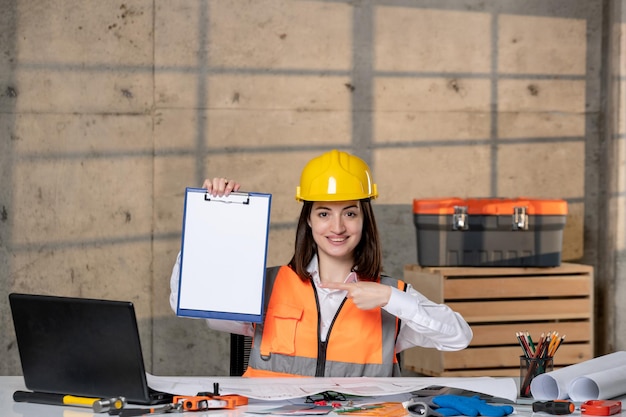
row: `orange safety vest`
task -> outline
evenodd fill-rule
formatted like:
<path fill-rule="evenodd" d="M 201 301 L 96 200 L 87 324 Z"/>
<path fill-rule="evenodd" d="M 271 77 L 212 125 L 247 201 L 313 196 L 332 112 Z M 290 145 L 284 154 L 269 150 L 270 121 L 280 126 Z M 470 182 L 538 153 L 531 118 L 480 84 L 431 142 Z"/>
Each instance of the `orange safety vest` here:
<path fill-rule="evenodd" d="M 253 377 L 305 376 L 312 377 L 350 377 L 363 376 L 378 377 L 401 376 L 394 345 L 401 325 L 399 319 L 380 308 L 361 310 L 349 299 L 345 298 L 338 311 L 329 330 L 326 342 L 321 342 L 319 324 L 320 318 L 317 293 L 311 280 L 302 280 L 288 265 L 277 268 L 269 268 L 266 277 L 265 317 L 263 323 L 256 324 L 248 366 L 244 376 Z M 405 290 L 406 283 L 383 275 L 379 282 Z"/>

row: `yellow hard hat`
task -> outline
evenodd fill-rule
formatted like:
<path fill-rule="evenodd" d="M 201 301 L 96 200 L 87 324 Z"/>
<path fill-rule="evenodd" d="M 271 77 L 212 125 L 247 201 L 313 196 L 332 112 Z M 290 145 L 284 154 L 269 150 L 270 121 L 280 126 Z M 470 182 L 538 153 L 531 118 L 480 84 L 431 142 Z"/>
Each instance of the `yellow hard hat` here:
<path fill-rule="evenodd" d="M 296 201 L 345 201 L 378 197 L 377 187 L 374 183 L 368 166 L 362 159 L 342 151 L 332 150 L 317 157 L 308 162 L 301 174 L 300 183 L 296 191 Z"/>

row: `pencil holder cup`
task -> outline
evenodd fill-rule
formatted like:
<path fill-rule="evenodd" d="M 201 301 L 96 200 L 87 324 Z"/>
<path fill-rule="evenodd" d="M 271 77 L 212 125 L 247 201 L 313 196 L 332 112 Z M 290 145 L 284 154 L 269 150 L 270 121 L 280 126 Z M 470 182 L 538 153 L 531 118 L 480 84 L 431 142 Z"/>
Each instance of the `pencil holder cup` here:
<path fill-rule="evenodd" d="M 539 375 L 553 370 L 553 357 L 539 358 L 529 358 L 525 356 L 520 356 L 520 397 L 531 397 L 530 386 L 533 379 Z"/>

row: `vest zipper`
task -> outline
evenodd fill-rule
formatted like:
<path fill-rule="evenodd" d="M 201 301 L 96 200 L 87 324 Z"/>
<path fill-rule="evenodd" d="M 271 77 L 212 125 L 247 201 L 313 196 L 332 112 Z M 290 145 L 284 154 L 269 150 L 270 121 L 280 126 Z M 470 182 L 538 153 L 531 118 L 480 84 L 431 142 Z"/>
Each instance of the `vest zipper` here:
<path fill-rule="evenodd" d="M 311 286 L 315 299 L 317 311 L 317 334 L 318 348 L 317 357 L 315 377 L 323 377 L 324 373 L 326 357 L 326 348 L 327 344 L 321 340 L 321 315 L 320 310 L 319 299 L 315 285 L 315 284 L 311 278 Z"/>
<path fill-rule="evenodd" d="M 317 308 L 318 312 L 318 353 L 316 371 L 316 377 L 325 377 L 325 370 L 327 351 L 328 344 L 334 324 L 339 314 L 347 299 L 348 298 L 344 298 L 337 311 L 329 327 L 327 335 L 325 342 L 322 342 L 321 333 L 321 317 L 319 305 L 319 301 L 317 296 L 317 292 L 315 292 Z"/>

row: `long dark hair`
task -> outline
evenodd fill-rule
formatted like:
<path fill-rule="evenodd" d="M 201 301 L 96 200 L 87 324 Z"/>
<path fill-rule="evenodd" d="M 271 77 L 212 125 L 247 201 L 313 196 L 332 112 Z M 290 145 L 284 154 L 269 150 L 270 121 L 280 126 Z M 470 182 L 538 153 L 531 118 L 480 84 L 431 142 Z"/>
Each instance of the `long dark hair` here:
<path fill-rule="evenodd" d="M 360 280 L 369 281 L 377 281 L 382 271 L 382 252 L 379 235 L 370 199 L 362 199 L 360 203 L 363 216 L 363 229 L 361 240 L 355 248 L 353 269 L 357 272 Z M 310 201 L 304 201 L 297 226 L 294 255 L 288 265 L 304 280 L 310 278 L 306 268 L 317 252 L 317 246 L 313 238 L 312 231 L 308 222 L 314 203 Z"/>

